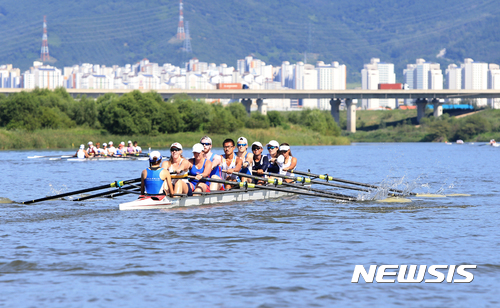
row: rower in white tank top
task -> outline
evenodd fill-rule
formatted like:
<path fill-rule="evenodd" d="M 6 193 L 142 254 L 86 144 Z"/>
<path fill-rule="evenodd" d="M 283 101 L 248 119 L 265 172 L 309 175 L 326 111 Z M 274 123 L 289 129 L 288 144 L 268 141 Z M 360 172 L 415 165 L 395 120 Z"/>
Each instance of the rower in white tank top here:
<path fill-rule="evenodd" d="M 223 160 L 220 166 L 221 166 L 221 171 L 222 179 L 233 180 L 239 181 L 239 177 L 233 174 L 229 175 L 229 178 L 226 171 L 229 169 L 234 169 L 236 166 L 236 160 L 237 156 L 233 154 L 233 158 L 229 166 L 227 164 L 226 155 L 222 155 L 224 159 Z"/>
<path fill-rule="evenodd" d="M 188 172 L 184 170 L 179 173 L 176 172 L 178 171 L 176 170 L 174 170 L 173 163 L 168 167 L 168 171 L 172 174 L 172 173 L 177 173 L 177 174 L 178 175 L 184 175 Z M 172 184 L 175 185 L 175 184 L 178 180 L 182 180 L 186 182 L 189 180 L 185 179 L 173 179 L 172 177 Z M 177 165 L 177 169 L 180 167 L 184 159 L 185 158 L 181 158 L 180 162 Z"/>
<path fill-rule="evenodd" d="M 288 157 L 288 161 L 285 162 L 285 159 L 283 155 L 280 155 L 277 160 L 280 170 L 280 174 L 283 175 L 287 175 L 288 171 L 282 170 L 289 167 L 290 167 L 292 163 L 292 156 L 290 156 Z"/>

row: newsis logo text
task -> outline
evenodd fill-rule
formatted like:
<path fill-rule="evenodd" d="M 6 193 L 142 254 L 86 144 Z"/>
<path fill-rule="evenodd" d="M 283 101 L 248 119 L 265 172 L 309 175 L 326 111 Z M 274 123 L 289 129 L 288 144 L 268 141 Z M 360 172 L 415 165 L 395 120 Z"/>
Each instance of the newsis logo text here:
<path fill-rule="evenodd" d="M 397 280 L 398 283 L 420 283 L 423 281 L 426 283 L 441 283 L 446 280 L 447 283 L 469 283 L 473 281 L 474 277 L 472 273 L 467 271 L 467 269 L 476 269 L 478 265 L 432 265 L 428 267 L 425 265 L 420 265 L 417 272 L 417 265 L 410 265 L 408 270 L 408 265 L 370 265 L 368 272 L 363 265 L 356 265 L 354 271 L 351 282 L 357 284 L 361 276 L 366 283 L 373 283 L 374 279 L 378 283 L 393 283 Z M 433 277 L 424 280 L 426 272 Z"/>

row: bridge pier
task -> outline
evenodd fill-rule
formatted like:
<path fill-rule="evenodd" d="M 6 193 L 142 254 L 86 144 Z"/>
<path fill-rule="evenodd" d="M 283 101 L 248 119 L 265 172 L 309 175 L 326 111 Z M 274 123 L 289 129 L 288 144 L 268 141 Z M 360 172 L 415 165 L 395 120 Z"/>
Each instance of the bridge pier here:
<path fill-rule="evenodd" d="M 263 115 L 267 115 L 267 109 L 268 105 L 267 102 L 263 102 L 265 101 L 261 98 L 258 98 L 256 101 L 258 107 L 258 111 Z"/>
<path fill-rule="evenodd" d="M 356 104 L 352 103 L 352 99 L 346 99 L 345 101 L 347 109 L 347 131 L 353 133 L 357 132 L 356 131 Z"/>
<path fill-rule="evenodd" d="M 251 112 L 252 99 L 241 99 L 241 103 L 245 106 L 248 116 L 249 114 L 250 116 Z"/>
<path fill-rule="evenodd" d="M 432 101 L 432 102 L 434 109 L 434 117 L 440 117 L 443 113 L 443 106 L 442 108 L 443 103 L 441 103 L 438 99 L 434 98 Z"/>
<path fill-rule="evenodd" d="M 331 110 L 331 114 L 337 124 L 340 124 L 339 115 L 340 111 L 339 106 L 340 108 L 341 100 L 339 99 L 332 99 L 330 100 Z"/>
<path fill-rule="evenodd" d="M 419 124 L 421 120 L 424 116 L 425 118 L 425 109 L 428 102 L 427 99 L 418 99 L 416 100 L 417 110 L 417 121 Z"/>

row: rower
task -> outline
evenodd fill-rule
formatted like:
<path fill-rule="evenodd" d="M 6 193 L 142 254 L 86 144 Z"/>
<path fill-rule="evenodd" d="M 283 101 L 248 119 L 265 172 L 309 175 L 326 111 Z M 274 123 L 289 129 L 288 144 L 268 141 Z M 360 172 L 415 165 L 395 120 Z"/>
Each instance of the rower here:
<path fill-rule="evenodd" d="M 223 160 L 221 166 L 221 176 L 223 180 L 234 182 L 240 182 L 239 177 L 231 173 L 238 172 L 241 170 L 242 162 L 240 158 L 235 155 L 234 150 L 235 145 L 234 140 L 230 139 L 226 139 L 223 143 L 223 149 L 225 153 L 223 156 Z M 222 188 L 226 190 L 231 189 L 233 185 L 226 185 Z"/>
<path fill-rule="evenodd" d="M 264 177 L 263 174 L 264 172 L 268 171 L 268 164 L 269 166 L 268 156 L 264 155 L 262 155 L 263 147 L 261 143 L 259 142 L 255 142 L 252 144 L 253 160 L 253 167 L 252 165 L 253 174 L 257 176 L 261 176 Z M 262 184 L 266 183 L 262 180 L 258 180 L 256 184 Z"/>
<path fill-rule="evenodd" d="M 162 154 L 158 151 L 154 151 L 150 153 L 149 161 L 150 167 L 142 171 L 141 176 L 141 194 L 147 193 L 148 194 L 161 194 L 168 191 L 170 197 L 172 197 L 173 187 L 170 174 L 166 169 L 160 167 L 162 159 Z"/>
<path fill-rule="evenodd" d="M 126 153 L 129 155 L 133 155 L 136 154 L 135 148 L 132 143 L 133 142 L 129 140 L 128 143 L 128 145 L 126 149 Z"/>
<path fill-rule="evenodd" d="M 170 146 L 170 150 L 171 154 L 170 159 L 162 163 L 162 168 L 167 169 L 170 174 L 175 174 L 182 175 L 186 174 L 189 169 L 189 161 L 182 156 L 183 149 L 181 143 L 175 142 Z M 175 186 L 178 181 L 182 181 L 187 182 L 187 179 L 172 179 L 172 184 Z"/>
<path fill-rule="evenodd" d="M 95 156 L 96 156 L 100 157 L 102 154 L 102 149 L 100 147 L 100 143 L 98 142 L 96 142 L 95 148 L 96 152 Z"/>
<path fill-rule="evenodd" d="M 192 152 L 193 151 L 194 158 L 189 159 L 189 170 L 188 174 L 195 178 L 190 178 L 188 182 L 181 181 L 177 181 L 175 186 L 175 190 L 176 194 L 186 194 L 190 196 L 197 192 L 210 192 L 210 182 L 201 182 L 200 179 L 209 177 L 212 169 L 212 165 L 211 161 L 205 158 L 203 154 L 204 148 L 202 144 L 198 143 L 193 146 Z"/>
<path fill-rule="evenodd" d="M 73 157 L 76 157 L 82 159 L 87 158 L 89 157 L 86 151 L 85 152 L 85 148 L 84 144 L 81 144 L 79 149 L 77 151 Z"/>
<path fill-rule="evenodd" d="M 220 166 L 222 162 L 222 155 L 217 155 L 211 152 L 212 146 L 212 142 L 211 137 L 205 136 L 200 139 L 200 142 L 204 148 L 203 149 L 203 155 L 205 159 L 209 159 L 212 164 L 211 169 L 210 178 L 221 179 L 221 175 L 220 173 L 221 169 Z M 210 189 L 215 191 L 221 189 L 222 185 L 218 183 L 211 183 Z"/>
<path fill-rule="evenodd" d="M 278 153 L 277 163 L 280 169 L 279 173 L 282 175 L 290 175 L 289 171 L 293 171 L 295 168 L 297 164 L 297 158 L 293 157 L 291 151 L 290 147 L 288 143 L 282 143 L 280 146 Z M 293 180 L 289 179 L 284 180 L 287 182 L 293 182 Z"/>
<path fill-rule="evenodd" d="M 135 149 L 136 154 L 138 154 L 142 153 L 142 149 L 139 145 L 138 147 L 138 143 L 139 142 L 135 141 L 134 140 L 133 145 Z"/>
<path fill-rule="evenodd" d="M 103 156 L 107 156 L 108 154 L 108 152 L 107 143 L 103 143 L 103 147 L 101 151 L 101 155 Z"/>
<path fill-rule="evenodd" d="M 114 146 L 112 141 L 109 141 L 108 146 L 109 144 L 108 151 L 108 155 L 110 156 L 114 156 L 116 151 L 116 148 Z"/>
<path fill-rule="evenodd" d="M 276 160 L 278 156 L 279 144 L 276 140 L 272 140 L 267 144 L 267 148 L 269 152 L 267 155 L 269 163 L 268 172 L 273 173 L 279 173 L 279 167 L 276 161 Z"/>
<path fill-rule="evenodd" d="M 237 151 L 236 155 L 242 160 L 242 167 L 240 171 L 240 173 L 244 173 L 250 175 L 252 175 L 251 171 L 253 164 L 253 153 L 248 152 L 248 142 L 246 138 L 244 137 L 240 137 L 237 141 Z M 251 179 L 243 177 L 242 176 L 241 181 L 246 182 L 251 182 Z"/>
<path fill-rule="evenodd" d="M 97 153 L 96 148 L 94 146 L 92 141 L 90 141 L 89 140 L 88 145 L 87 153 L 89 157 L 94 157 Z"/>
<path fill-rule="evenodd" d="M 122 141 L 119 146 L 118 149 L 116 149 L 114 156 L 120 157 L 125 156 L 126 156 L 126 150 L 124 146 L 125 146 L 125 143 Z"/>

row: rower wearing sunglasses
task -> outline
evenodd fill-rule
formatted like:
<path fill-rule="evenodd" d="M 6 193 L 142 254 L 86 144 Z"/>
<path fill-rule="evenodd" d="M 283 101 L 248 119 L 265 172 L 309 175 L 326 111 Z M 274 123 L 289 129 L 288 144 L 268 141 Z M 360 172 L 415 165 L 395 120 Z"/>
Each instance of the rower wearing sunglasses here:
<path fill-rule="evenodd" d="M 221 170 L 222 156 L 211 152 L 212 146 L 212 142 L 211 137 L 205 136 L 200 139 L 200 143 L 203 147 L 203 154 L 202 152 L 204 158 L 210 160 L 212 169 L 210 173 L 210 178 L 221 179 Z M 214 191 L 219 189 L 223 186 L 219 183 L 214 183 L 213 181 L 210 185 L 210 190 Z"/>
<path fill-rule="evenodd" d="M 253 175 L 257 176 L 266 177 L 262 174 L 267 171 L 268 171 L 268 167 L 269 163 L 268 160 L 268 156 L 262 154 L 263 148 L 262 144 L 259 142 L 254 142 L 252 145 L 253 158 L 253 162 L 252 171 Z M 258 180 L 256 183 L 260 185 L 265 183 L 264 180 Z"/>
<path fill-rule="evenodd" d="M 178 173 L 178 175 L 182 175 L 186 174 L 189 169 L 189 164 L 188 160 L 184 158 L 182 154 L 183 150 L 182 146 L 179 142 L 175 142 L 170 146 L 170 150 L 171 154 L 170 159 L 162 163 L 162 168 L 168 170 L 170 174 Z M 187 182 L 187 179 L 172 179 L 172 183 L 175 187 L 176 181 L 183 181 Z"/>
<path fill-rule="evenodd" d="M 240 171 L 240 173 L 244 173 L 250 175 L 252 175 L 251 170 L 253 166 L 253 153 L 251 153 L 247 151 L 248 147 L 248 142 L 246 138 L 244 137 L 240 137 L 237 141 L 237 149 L 236 156 L 240 158 L 242 161 L 242 167 Z M 251 182 L 251 180 L 247 178 L 242 177 L 240 181 L 247 182 L 247 181 Z"/>
<path fill-rule="evenodd" d="M 278 165 L 280 169 L 279 173 L 282 175 L 290 175 L 290 171 L 294 170 L 297 164 L 297 158 L 292 156 L 290 145 L 287 143 L 282 143 L 280 146 L 278 153 L 278 157 L 276 160 Z M 287 178 L 286 182 L 293 182 L 293 180 Z"/>
<path fill-rule="evenodd" d="M 279 173 L 280 171 L 279 165 L 278 165 L 276 159 L 277 161 L 278 156 L 279 144 L 276 140 L 272 140 L 267 144 L 267 148 L 269 153 L 267 156 L 269 163 L 268 171 L 266 172 L 275 173 Z"/>

